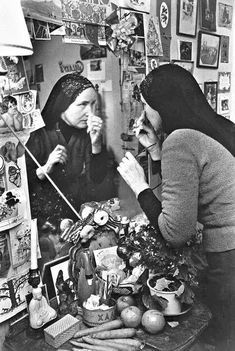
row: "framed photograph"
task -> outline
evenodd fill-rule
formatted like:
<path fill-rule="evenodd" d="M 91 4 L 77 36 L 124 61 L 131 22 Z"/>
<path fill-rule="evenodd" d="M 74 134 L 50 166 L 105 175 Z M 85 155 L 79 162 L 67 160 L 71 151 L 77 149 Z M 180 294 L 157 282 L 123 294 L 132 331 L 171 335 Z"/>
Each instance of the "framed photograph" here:
<path fill-rule="evenodd" d="M 194 65 L 194 61 L 190 61 L 178 60 L 172 60 L 171 63 L 176 64 L 180 66 L 188 71 L 192 74 L 193 74 Z"/>
<path fill-rule="evenodd" d="M 218 94 L 218 113 L 222 115 L 229 115 L 230 113 L 230 105 L 229 94 L 225 94 L 227 93 L 223 94 Z"/>
<path fill-rule="evenodd" d="M 218 82 L 214 81 L 212 82 L 204 82 L 204 93 L 206 98 L 208 102 L 215 112 L 217 112 L 217 98 Z"/>
<path fill-rule="evenodd" d="M 219 35 L 201 31 L 199 31 L 198 38 L 198 42 L 197 63 L 197 67 L 208 68 L 217 69 L 218 67 L 219 62 L 220 46 L 221 37 Z"/>
<path fill-rule="evenodd" d="M 222 3 L 219 3 L 219 9 L 218 22 L 218 26 L 220 27 L 224 27 L 230 29 L 232 28 L 232 23 L 233 7 L 230 5 Z"/>
<path fill-rule="evenodd" d="M 224 92 L 222 93 L 229 92 L 230 92 L 231 82 L 231 72 L 218 72 L 218 91 L 219 93 Z"/>
<path fill-rule="evenodd" d="M 216 31 L 216 4 L 217 0 L 198 0 L 200 1 L 199 6 L 199 10 L 200 18 L 199 22 L 201 29 L 203 29 L 211 31 Z"/>
<path fill-rule="evenodd" d="M 63 279 L 65 280 L 69 278 L 68 268 L 69 262 L 69 255 L 65 256 L 57 259 L 50 262 L 45 263 L 43 268 L 42 275 L 42 283 L 47 285 L 47 289 L 49 301 L 52 299 L 57 297 L 57 291 L 56 282 L 58 275 L 58 274 L 62 269 L 63 275 Z"/>
<path fill-rule="evenodd" d="M 192 59 L 192 42 L 188 41 L 185 41 L 179 40 L 178 44 L 179 46 L 179 58 L 180 60 L 184 60 L 191 61 Z"/>
<path fill-rule="evenodd" d="M 177 9 L 177 33 L 178 35 L 182 35 L 194 37 L 196 36 L 197 20 L 197 16 L 198 0 L 187 1 L 185 0 L 178 0 Z"/>

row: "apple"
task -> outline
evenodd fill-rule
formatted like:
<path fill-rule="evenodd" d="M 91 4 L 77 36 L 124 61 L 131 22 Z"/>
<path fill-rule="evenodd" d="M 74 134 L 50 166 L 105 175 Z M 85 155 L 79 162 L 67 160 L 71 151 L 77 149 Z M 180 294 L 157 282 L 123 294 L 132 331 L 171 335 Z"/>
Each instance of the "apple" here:
<path fill-rule="evenodd" d="M 135 306 L 131 306 L 124 308 L 124 309 L 121 313 L 120 317 L 123 322 L 123 324 L 126 326 L 124 327 L 134 328 L 138 327 L 140 325 L 142 317 L 142 312 L 139 307 Z"/>
<path fill-rule="evenodd" d="M 116 304 L 117 308 L 117 310 L 120 314 L 126 307 L 133 306 L 135 305 L 135 301 L 133 297 L 130 295 L 123 295 L 119 297 L 118 298 L 116 303 L 117 305 Z"/>
<path fill-rule="evenodd" d="M 160 311 L 151 309 L 143 313 L 141 321 L 142 325 L 147 332 L 151 334 L 155 334 L 162 330 L 164 327 L 166 323 L 164 316 Z"/>

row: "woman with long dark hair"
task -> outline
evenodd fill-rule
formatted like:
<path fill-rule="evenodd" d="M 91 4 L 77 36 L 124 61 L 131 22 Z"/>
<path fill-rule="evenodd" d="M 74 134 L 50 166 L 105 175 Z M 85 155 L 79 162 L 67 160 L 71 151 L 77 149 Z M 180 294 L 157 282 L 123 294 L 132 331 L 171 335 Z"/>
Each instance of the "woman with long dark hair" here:
<path fill-rule="evenodd" d="M 206 290 L 207 296 L 206 301 L 212 312 L 213 317 L 207 335 L 211 332 L 217 350 L 230 351 L 235 349 L 235 223 L 235 125 L 229 120 L 215 113 L 208 103 L 202 91 L 194 78 L 188 71 L 174 64 L 166 64 L 150 72 L 140 85 L 145 110 L 138 123 L 136 134 L 141 144 L 148 150 L 153 161 L 160 165 L 162 181 L 161 202 L 156 197 L 146 181 L 142 168 L 131 153 L 127 153 L 118 167 L 118 171 L 135 193 L 142 208 L 152 224 L 159 229 L 164 239 L 173 247 L 178 247 L 185 244 L 195 232 L 197 220 L 203 224 L 203 243 L 208 263 Z"/>

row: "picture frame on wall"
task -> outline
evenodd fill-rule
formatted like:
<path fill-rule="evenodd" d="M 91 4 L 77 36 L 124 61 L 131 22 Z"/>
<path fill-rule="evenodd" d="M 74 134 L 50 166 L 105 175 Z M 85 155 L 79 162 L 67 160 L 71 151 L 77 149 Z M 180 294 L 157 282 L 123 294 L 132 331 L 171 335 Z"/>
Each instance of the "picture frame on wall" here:
<path fill-rule="evenodd" d="M 230 103 L 229 94 L 225 93 L 221 93 L 223 94 L 218 94 L 218 113 L 224 116 L 226 116 L 230 114 Z"/>
<path fill-rule="evenodd" d="M 183 40 L 179 40 L 178 44 L 179 48 L 179 58 L 180 60 L 191 61 L 192 59 L 192 42 L 190 41 Z"/>
<path fill-rule="evenodd" d="M 204 94 L 208 102 L 214 111 L 217 112 L 217 100 L 218 86 L 218 82 L 216 81 L 207 81 L 209 82 L 204 82 Z"/>
<path fill-rule="evenodd" d="M 199 17 L 200 15 L 199 24 L 201 29 L 211 31 L 216 31 L 216 4 L 217 0 L 198 0 L 200 1 L 199 6 Z"/>
<path fill-rule="evenodd" d="M 194 65 L 194 61 L 180 60 L 173 59 L 171 62 L 172 64 L 176 64 L 180 66 L 188 71 L 192 74 L 193 74 Z"/>
<path fill-rule="evenodd" d="M 198 0 L 191 1 L 179 0 L 178 0 L 177 7 L 177 28 L 176 26 L 177 35 L 183 35 L 191 37 L 195 37 L 196 35 L 197 21 L 197 16 Z"/>
<path fill-rule="evenodd" d="M 218 26 L 220 27 L 224 27 L 230 29 L 232 28 L 232 24 L 233 8 L 232 6 L 227 4 L 221 3 L 219 1 L 219 7 L 218 22 Z"/>
<path fill-rule="evenodd" d="M 197 67 L 203 68 L 207 68 L 216 69 L 218 68 L 220 54 L 220 50 L 221 36 L 213 33 L 203 32 L 205 31 L 199 31 L 198 36 L 198 41 L 197 62 Z"/>

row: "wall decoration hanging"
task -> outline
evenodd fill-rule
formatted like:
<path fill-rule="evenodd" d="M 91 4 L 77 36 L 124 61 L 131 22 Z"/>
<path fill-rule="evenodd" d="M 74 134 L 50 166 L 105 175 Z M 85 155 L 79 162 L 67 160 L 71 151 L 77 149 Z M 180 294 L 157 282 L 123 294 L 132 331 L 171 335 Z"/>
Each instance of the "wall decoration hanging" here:
<path fill-rule="evenodd" d="M 197 67 L 217 69 L 218 67 L 219 62 L 220 44 L 221 37 L 218 35 L 206 32 L 200 31 L 199 30 L 198 38 L 198 42 L 197 63 Z"/>
<path fill-rule="evenodd" d="M 80 48 L 80 52 L 81 60 L 85 60 L 96 59 L 107 57 L 107 48 L 105 47 L 97 47 L 93 45 L 81 45 Z"/>
<path fill-rule="evenodd" d="M 61 0 L 62 6 L 62 15 L 63 19 L 76 22 L 89 23 L 94 24 L 105 25 L 105 20 L 107 16 L 107 5 L 110 3 L 106 1 L 100 2 L 97 5 L 97 1 L 83 0 L 84 1 L 76 0 L 71 0 L 69 1 L 65 0 Z"/>
<path fill-rule="evenodd" d="M 15 227 L 10 230 L 10 236 L 9 234 L 10 239 L 9 244 L 10 242 L 10 247 L 11 261 L 13 268 L 20 266 L 27 261 L 30 257 L 30 237 L 31 233 L 30 226 L 30 222 L 24 221 L 23 223 Z"/>
<path fill-rule="evenodd" d="M 221 93 L 230 92 L 231 82 L 231 72 L 218 72 L 218 92 Z"/>
<path fill-rule="evenodd" d="M 149 56 L 163 56 L 163 52 L 161 40 L 161 36 L 160 31 L 158 18 L 156 17 L 145 14 L 144 17 L 144 27 L 145 37 L 146 55 Z"/>
<path fill-rule="evenodd" d="M 157 0 L 157 8 L 156 15 L 159 19 L 159 23 L 161 38 L 163 52 L 163 56 L 161 58 L 160 56 L 160 61 L 170 61 L 170 51 L 171 31 L 171 0 Z"/>
<path fill-rule="evenodd" d="M 178 0 L 177 13 L 177 33 L 178 35 L 182 35 L 194 37 L 196 36 L 197 20 L 197 16 L 198 0 L 192 1 L 190 1 Z"/>
<path fill-rule="evenodd" d="M 218 94 L 218 113 L 225 116 L 225 115 L 229 115 L 230 111 L 230 101 L 229 94 L 225 93 L 223 94 Z"/>
<path fill-rule="evenodd" d="M 201 29 L 203 29 L 211 31 L 216 31 L 216 6 L 217 0 L 199 0 L 199 7 L 200 21 L 199 21 Z"/>
<path fill-rule="evenodd" d="M 130 69 L 130 67 L 135 67 L 138 73 L 139 72 L 145 73 L 146 64 L 145 47 L 145 43 L 143 38 L 137 38 L 135 42 L 130 49 L 128 57 L 128 69 Z M 139 70 L 142 68 L 144 70 Z"/>
<path fill-rule="evenodd" d="M 0 323 L 12 317 L 26 308 L 25 295 L 29 292 L 30 288 L 28 282 L 28 272 L 24 272 L 19 277 L 19 274 L 14 276 L 10 279 L 1 279 L 0 282 Z"/>
<path fill-rule="evenodd" d="M 152 70 L 158 67 L 159 63 L 158 60 L 160 59 L 157 57 L 149 57 L 151 56 L 147 57 L 148 64 L 147 65 L 147 72 L 146 72 L 147 74 Z"/>
<path fill-rule="evenodd" d="M 189 61 L 179 60 L 173 59 L 171 62 L 171 63 L 176 64 L 180 66 L 188 71 L 192 74 L 193 74 L 194 65 L 194 61 Z"/>
<path fill-rule="evenodd" d="M 219 3 L 219 10 L 218 21 L 218 25 L 219 27 L 223 27 L 231 29 L 232 28 L 232 24 L 233 8 L 232 6 L 227 4 L 221 3 Z"/>
<path fill-rule="evenodd" d="M 57 0 L 46 1 L 42 0 L 21 0 L 21 5 L 23 9 L 24 14 L 26 17 L 30 17 L 40 19 L 43 21 L 50 22 L 56 22 L 54 23 L 60 22 L 62 17 L 62 13 L 61 2 Z"/>
<path fill-rule="evenodd" d="M 150 11 L 150 0 L 110 0 L 119 7 L 126 8 L 142 12 L 146 12 L 149 13 Z"/>
<path fill-rule="evenodd" d="M 180 40 L 178 41 L 179 49 L 179 59 L 182 60 L 187 60 L 191 61 L 192 59 L 192 42 L 188 41 L 184 41 Z"/>
<path fill-rule="evenodd" d="M 105 61 L 100 59 L 95 59 L 97 60 L 91 60 L 91 61 L 87 63 L 87 75 L 88 79 L 92 81 L 95 80 L 99 80 L 104 81 L 105 79 Z"/>
<path fill-rule="evenodd" d="M 204 82 L 204 93 L 206 98 L 208 102 L 215 112 L 217 112 L 217 98 L 218 82 L 214 81 L 212 82 Z"/>
<path fill-rule="evenodd" d="M 222 35 L 221 38 L 221 57 L 220 59 L 221 63 L 228 63 L 229 61 L 229 36 Z"/>
<path fill-rule="evenodd" d="M 27 92 L 19 95 L 15 95 L 16 98 L 18 102 L 19 110 L 22 114 L 26 114 L 31 112 L 36 109 L 36 101 L 37 91 L 35 90 L 31 90 Z"/>
<path fill-rule="evenodd" d="M 2 58 L 4 61 L 7 71 L 7 73 L 4 81 L 4 85 L 2 88 L 4 95 L 14 94 L 18 94 L 29 90 L 29 88 L 27 76 L 25 70 L 24 62 L 22 57 L 15 57 L 11 56 L 13 57 L 6 57 Z"/>
<path fill-rule="evenodd" d="M 48 23 L 46 22 L 41 21 L 33 19 L 34 33 L 34 39 L 37 40 L 49 40 L 51 39 L 49 27 Z"/>

